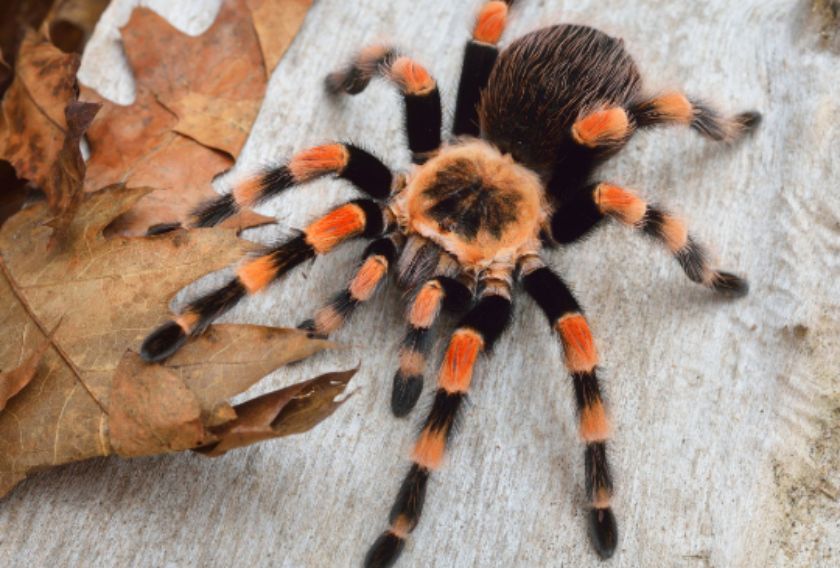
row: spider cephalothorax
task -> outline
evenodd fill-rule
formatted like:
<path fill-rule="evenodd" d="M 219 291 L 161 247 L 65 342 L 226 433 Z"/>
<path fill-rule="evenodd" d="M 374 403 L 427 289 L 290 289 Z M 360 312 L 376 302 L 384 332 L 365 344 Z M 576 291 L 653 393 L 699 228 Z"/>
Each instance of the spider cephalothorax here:
<path fill-rule="evenodd" d="M 450 142 L 441 139 L 442 111 L 437 83 L 422 65 L 386 46 L 363 49 L 349 66 L 328 76 L 326 84 L 332 94 L 358 94 L 379 74 L 391 80 L 403 93 L 408 143 L 415 165 L 407 174 L 396 176 L 377 158 L 356 146 L 336 142 L 301 151 L 285 164 L 266 169 L 194 213 L 193 226 L 214 226 L 243 207 L 255 205 L 293 186 L 331 173 L 352 183 L 369 197 L 348 202 L 312 222 L 298 235 L 243 261 L 227 285 L 193 300 L 182 313 L 153 332 L 144 342 L 140 353 L 149 361 L 162 361 L 245 296 L 259 292 L 298 265 L 356 236 L 373 239 L 349 285 L 300 326 L 326 336 L 344 323 L 356 307 L 370 299 L 393 265 L 397 282 L 408 291 L 407 327 L 393 384 L 391 407 L 396 416 L 405 416 L 418 402 L 437 317 L 442 309 L 465 310 L 442 358 L 433 405 L 414 447 L 411 466 L 390 513 L 390 528 L 379 537 L 364 560 L 367 567 L 392 565 L 420 518 L 429 474 L 441 465 L 451 430 L 470 386 L 477 355 L 489 350 L 510 321 L 513 282 L 519 280 L 545 314 L 560 340 L 577 401 L 580 434 L 585 446 L 585 479 L 593 543 L 602 558 L 613 555 L 618 534 L 610 505 L 613 489 L 605 446 L 611 431 L 597 376 L 598 355 L 587 320 L 568 286 L 547 264 L 542 248 L 573 243 L 610 217 L 659 241 L 674 256 L 690 280 L 735 297 L 748 292 L 745 280 L 715 268 L 704 248 L 688 231 L 684 222 L 660 207 L 650 205 L 632 191 L 594 178 L 597 166 L 620 150 L 637 130 L 655 125 L 684 124 L 713 140 L 734 141 L 757 126 L 760 116 L 752 111 L 728 118 L 678 92 L 644 95 L 636 66 L 620 41 L 586 26 L 558 25 L 528 33 L 499 54 L 496 45 L 505 26 L 509 2 L 490 1 L 481 8 L 472 39 L 467 43 Z"/>
<path fill-rule="evenodd" d="M 510 155 L 503 155 L 493 146 L 478 140 L 470 140 L 445 147 L 434 157 L 419 167 L 409 179 L 406 187 L 393 201 L 393 209 L 404 231 L 427 238 L 453 256 L 464 268 L 477 272 L 494 264 L 504 263 L 513 266 L 518 258 L 528 252 L 536 252 L 540 247 L 538 235 L 546 216 L 543 188 L 533 172 L 515 163 Z"/>

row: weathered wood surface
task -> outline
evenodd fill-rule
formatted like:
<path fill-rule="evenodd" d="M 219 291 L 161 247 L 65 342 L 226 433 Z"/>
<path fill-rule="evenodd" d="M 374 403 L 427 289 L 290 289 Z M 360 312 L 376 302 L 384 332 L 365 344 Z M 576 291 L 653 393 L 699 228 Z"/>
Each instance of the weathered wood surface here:
<path fill-rule="evenodd" d="M 603 173 L 687 214 L 700 237 L 714 244 L 724 265 L 749 275 L 753 293 L 738 302 L 721 301 L 686 282 L 675 263 L 652 244 L 614 225 L 583 244 L 551 255 L 551 261 L 574 284 L 597 333 L 617 436 L 612 447 L 621 538 L 613 566 L 835 566 L 840 564 L 840 393 L 838 387 L 840 339 L 840 113 L 838 57 L 819 35 L 837 25 L 811 9 L 825 2 L 778 0 L 686 2 L 608 0 L 520 1 L 505 39 L 556 21 L 587 22 L 624 38 L 646 73 L 649 88 L 682 87 L 730 111 L 758 108 L 766 118 L 758 136 L 731 150 L 706 142 L 687 130 L 672 129 L 642 134 Z M 409 421 L 393 419 L 387 407 L 401 329 L 401 296 L 391 287 L 336 337 L 350 347 L 314 358 L 262 383 L 255 393 L 361 362 L 356 397 L 312 433 L 230 453 L 217 461 L 189 454 L 129 461 L 99 460 L 34 475 L 0 503 L 0 564 L 7 566 L 355 566 L 381 529 L 404 470 L 421 408 Z M 403 566 L 598 566 L 585 534 L 582 451 L 576 435 L 571 386 L 562 368 L 559 348 L 533 303 L 523 298 L 516 307 L 515 322 L 490 359 L 480 365 L 470 406 L 445 469 L 431 481 L 425 515 L 404 554 Z M 462 48 L 479 1 L 318 0 L 293 46 L 275 72 L 260 116 L 234 172 L 216 182 L 223 192 L 235 176 L 311 144 L 338 137 L 361 141 L 399 167 L 407 166 L 398 99 L 383 83 L 339 104 L 329 103 L 321 88 L 322 77 L 355 49 L 375 39 L 393 38 L 433 69 L 451 110 Z M 81 74 L 83 81 L 123 104 L 133 98 L 133 84 L 119 47 L 118 30 L 136 3 L 148 5 L 191 34 L 210 25 L 219 2 L 113 0 L 87 50 Z M 357 243 L 311 265 L 229 315 L 225 320 L 293 326 L 338 287 L 363 247 Z M 265 241 L 354 193 L 342 184 L 323 180 L 264 207 L 280 224 L 250 235 Z"/>

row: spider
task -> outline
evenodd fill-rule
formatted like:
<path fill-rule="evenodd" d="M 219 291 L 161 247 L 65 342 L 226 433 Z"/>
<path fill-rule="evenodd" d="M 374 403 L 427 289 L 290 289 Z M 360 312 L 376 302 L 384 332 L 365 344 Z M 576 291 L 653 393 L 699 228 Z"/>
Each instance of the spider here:
<path fill-rule="evenodd" d="M 369 196 L 336 207 L 291 238 L 241 262 L 229 283 L 195 300 L 146 338 L 140 352 L 147 361 L 162 361 L 244 297 L 259 292 L 304 261 L 329 252 L 342 242 L 359 237 L 372 239 L 350 284 L 300 326 L 322 336 L 337 330 L 360 304 L 367 302 L 395 265 L 397 282 L 410 293 L 406 330 L 393 383 L 391 406 L 395 416 L 406 416 L 419 400 L 436 322 L 443 309 L 464 312 L 443 353 L 434 399 L 411 456 L 412 463 L 390 513 L 389 528 L 378 537 L 365 558 L 366 567 L 393 565 L 420 517 L 429 475 L 440 467 L 456 418 L 469 390 L 477 357 L 490 349 L 511 320 L 513 287 L 517 280 L 541 308 L 560 341 L 577 402 L 580 436 L 585 447 L 585 486 L 590 505 L 590 536 L 596 552 L 604 559 L 613 555 L 619 534 L 610 504 L 614 489 L 606 452 L 611 429 L 597 376 L 598 355 L 587 320 L 567 283 L 547 265 L 544 249 L 574 243 L 611 218 L 662 243 L 692 281 L 729 296 L 746 295 L 749 286 L 740 276 L 714 268 L 706 251 L 678 217 L 618 185 L 594 179 L 595 168 L 623 148 L 636 131 L 657 125 L 687 125 L 709 139 L 732 143 L 759 125 L 757 111 L 726 118 L 710 107 L 679 92 L 643 94 L 639 71 L 621 41 L 584 25 L 554 25 L 524 35 L 500 52 L 497 46 L 506 24 L 510 1 L 484 2 L 465 50 L 451 138 L 442 141 L 441 98 L 435 80 L 421 64 L 390 47 L 378 45 L 363 49 L 346 67 L 327 76 L 326 87 L 331 94 L 360 94 L 377 75 L 391 81 L 402 93 L 407 140 L 413 163 L 410 173 L 396 175 L 371 153 L 349 143 L 332 143 L 300 151 L 284 164 L 267 168 L 235 186 L 231 192 L 197 209 L 190 222 L 196 227 L 214 226 L 246 206 L 253 206 L 291 187 L 329 174 L 347 180 Z"/>

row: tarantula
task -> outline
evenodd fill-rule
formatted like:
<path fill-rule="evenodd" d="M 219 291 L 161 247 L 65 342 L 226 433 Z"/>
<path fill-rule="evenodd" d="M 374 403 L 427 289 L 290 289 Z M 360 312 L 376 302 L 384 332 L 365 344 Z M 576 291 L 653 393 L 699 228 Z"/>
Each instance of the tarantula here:
<path fill-rule="evenodd" d="M 683 221 L 619 185 L 593 180 L 594 169 L 619 151 L 637 130 L 666 123 L 687 125 L 712 140 L 732 142 L 759 125 L 761 115 L 751 111 L 728 118 L 678 92 L 644 96 L 638 69 L 620 41 L 584 25 L 555 25 L 524 35 L 500 53 L 496 47 L 506 23 L 510 1 L 485 2 L 466 46 L 451 138 L 443 143 L 441 100 L 435 80 L 421 64 L 387 46 L 365 48 L 347 67 L 326 77 L 328 92 L 357 95 L 378 75 L 397 85 L 404 101 L 406 133 L 414 165 L 406 175 L 395 175 L 380 160 L 359 147 L 345 143 L 326 144 L 297 153 L 286 164 L 264 170 L 195 212 L 191 224 L 201 227 L 216 225 L 243 207 L 255 205 L 291 187 L 329 174 L 345 179 L 370 197 L 343 204 L 309 224 L 300 234 L 243 261 L 228 284 L 191 302 L 182 313 L 152 332 L 142 345 L 141 354 L 148 361 L 163 360 L 243 298 L 262 290 L 296 266 L 354 237 L 373 239 L 349 285 L 301 326 L 323 336 L 338 329 L 359 305 L 369 300 L 395 263 L 398 283 L 412 294 L 391 402 L 394 415 L 405 416 L 419 400 L 433 329 L 442 309 L 467 310 L 450 338 L 440 368 L 434 401 L 414 447 L 411 466 L 390 513 L 390 528 L 378 538 L 366 557 L 365 566 L 387 566 L 395 562 L 420 516 L 429 474 L 440 467 L 454 422 L 469 389 L 477 356 L 491 348 L 510 321 L 513 281 L 518 280 L 543 311 L 561 343 L 577 401 L 580 435 L 585 445 L 585 487 L 591 505 L 589 534 L 600 557 L 611 557 L 617 544 L 617 526 L 609 503 L 614 492 L 605 447 L 611 432 L 596 373 L 598 354 L 583 311 L 565 281 L 545 263 L 544 248 L 576 242 L 610 217 L 659 241 L 673 254 L 689 279 L 724 294 L 745 295 L 749 287 L 744 279 L 713 267 L 703 246 L 689 233 Z"/>

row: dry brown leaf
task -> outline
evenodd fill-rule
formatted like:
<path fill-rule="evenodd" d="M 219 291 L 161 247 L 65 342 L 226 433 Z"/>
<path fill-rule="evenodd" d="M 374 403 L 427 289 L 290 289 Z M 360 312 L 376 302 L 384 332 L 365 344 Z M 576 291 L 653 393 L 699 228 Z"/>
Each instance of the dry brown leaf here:
<path fill-rule="evenodd" d="M 330 415 L 348 399 L 336 402 L 335 398 L 345 391 L 347 384 L 356 372 L 355 368 L 349 371 L 329 373 L 275 392 L 268 393 L 238 405 L 234 409 L 238 418 L 211 430 L 219 440 L 196 450 L 210 457 L 217 457 L 233 449 L 249 445 L 261 441 L 308 431 Z"/>
<path fill-rule="evenodd" d="M 238 156 L 248 137 L 254 120 L 260 108 L 261 101 L 251 99 L 239 101 L 216 98 L 198 93 L 189 93 L 167 104 L 179 118 L 175 127 L 176 131 L 207 146 L 219 149 L 232 156 Z"/>
<path fill-rule="evenodd" d="M 31 28 L 38 28 L 52 7 L 53 0 L 3 0 L 0 5 L 0 57 L 6 61 L 11 72 L 12 64 L 16 61 L 19 47 L 25 35 L 25 31 Z M 0 97 L 4 93 L 12 79 L 8 76 L 4 76 L 0 68 Z"/>
<path fill-rule="evenodd" d="M 44 354 L 46 350 L 50 345 L 50 341 L 46 339 L 17 367 L 9 371 L 0 372 L 0 411 L 3 410 L 10 399 L 17 394 L 33 379 Z"/>
<path fill-rule="evenodd" d="M 168 301 L 176 291 L 208 272 L 227 266 L 255 246 L 237 238 L 233 230 L 220 228 L 173 232 L 155 237 L 106 239 L 101 232 L 109 223 L 149 191 L 116 187 L 86 195 L 68 230 L 69 242 L 60 250 L 47 250 L 51 231 L 44 223 L 51 215 L 44 203 L 20 211 L 0 229 L 0 306 L 0 325 L 5 337 L 0 347 L 0 369 L 19 365 L 20 353 L 33 351 L 47 335 L 47 330 L 61 321 L 35 378 L 0 414 L 0 494 L 5 492 L 29 471 L 113 452 L 108 415 L 114 411 L 114 394 L 126 398 L 126 389 L 115 384 L 117 374 L 128 380 L 132 354 L 123 355 L 168 314 Z M 236 330 L 216 330 L 196 340 L 170 361 L 169 378 L 138 382 L 148 385 L 147 403 L 158 404 L 152 385 L 187 384 L 187 407 L 195 399 L 204 428 L 234 417 L 223 401 L 235 387 L 245 389 L 274 367 L 327 346 L 309 339 L 301 332 L 272 332 L 256 326 L 234 326 Z M 143 454 L 142 445 L 121 443 L 128 455 Z"/>
<path fill-rule="evenodd" d="M 108 5 L 111 0 L 56 0 L 53 7 L 44 24 L 45 32 L 54 45 L 63 51 L 81 53 L 83 47 L 93 32 L 94 28 L 102 13 Z"/>
<path fill-rule="evenodd" d="M 87 132 L 87 138 L 91 151 L 85 182 L 85 191 L 94 191 L 113 183 L 162 188 L 148 194 L 109 228 L 109 233 L 135 236 L 144 235 L 150 226 L 161 223 L 184 222 L 192 210 L 201 202 L 218 196 L 210 184 L 215 176 L 231 167 L 232 159 L 172 131 L 178 119 L 154 98 L 154 94 L 138 85 L 135 102 L 129 106 L 121 106 L 102 98 L 92 90 L 82 87 L 82 99 L 99 102 L 104 106 Z M 273 222 L 272 218 L 260 215 L 250 210 L 246 210 L 227 221 L 225 226 L 241 229 Z"/>
<path fill-rule="evenodd" d="M 0 158 L 7 160 L 13 165 L 19 178 L 25 178 L 44 190 L 49 203 L 57 217 L 55 224 L 66 229 L 68 220 L 78 203 L 84 166 L 78 147 L 79 140 L 96 112 L 96 106 L 77 104 L 77 88 L 75 75 L 79 65 L 78 55 L 62 53 L 37 33 L 30 31 L 25 36 L 15 68 L 15 78 L 3 101 L 0 125 Z"/>
<path fill-rule="evenodd" d="M 255 30 L 244 0 L 225 0 L 212 26 L 199 36 L 190 36 L 179 31 L 158 14 L 146 8 L 135 8 L 129 21 L 121 31 L 127 57 L 133 70 L 137 83 L 151 90 L 162 103 L 172 110 L 179 109 L 178 115 L 185 123 L 177 129 L 210 147 L 225 151 L 236 157 L 256 116 L 265 92 L 267 78 Z M 228 104 L 233 108 L 223 116 L 208 116 L 211 128 L 206 130 L 200 127 L 204 119 L 202 112 L 206 109 L 193 109 L 182 99 L 197 94 L 214 101 L 212 109 Z M 235 125 L 230 134 L 217 139 L 219 123 Z M 231 146 L 230 139 L 239 139 L 237 143 Z M 238 115 L 234 120 L 234 106 Z M 245 125 L 244 133 L 239 125 Z"/>
<path fill-rule="evenodd" d="M 247 0 L 248 7 L 251 11 L 254 25 L 259 41 L 267 74 L 270 75 L 292 42 L 304 20 L 305 16 L 312 4 L 312 0 Z"/>

